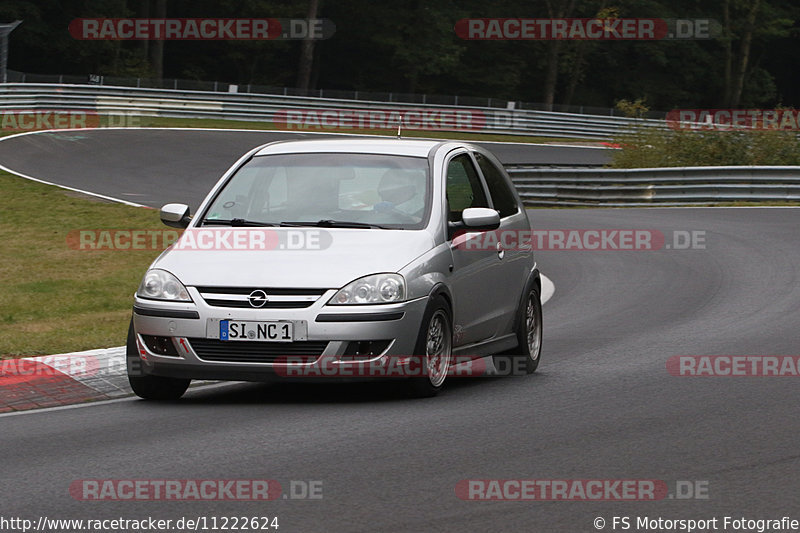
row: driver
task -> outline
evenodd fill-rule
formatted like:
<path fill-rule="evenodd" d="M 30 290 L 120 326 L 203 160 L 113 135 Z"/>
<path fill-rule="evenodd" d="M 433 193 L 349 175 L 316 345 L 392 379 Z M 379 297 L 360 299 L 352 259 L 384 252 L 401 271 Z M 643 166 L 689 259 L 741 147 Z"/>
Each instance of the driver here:
<path fill-rule="evenodd" d="M 414 176 L 405 171 L 397 169 L 392 169 L 385 172 L 381 178 L 378 187 L 378 191 L 381 201 L 377 203 L 373 206 L 374 211 L 380 212 L 403 211 L 396 207 L 408 202 L 417 196 L 418 188 L 415 184 L 415 180 Z"/>

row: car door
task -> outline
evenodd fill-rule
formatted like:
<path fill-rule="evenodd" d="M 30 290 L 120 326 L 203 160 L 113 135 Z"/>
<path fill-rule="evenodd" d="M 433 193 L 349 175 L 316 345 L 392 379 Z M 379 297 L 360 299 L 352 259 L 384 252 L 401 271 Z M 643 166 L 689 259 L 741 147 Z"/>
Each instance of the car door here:
<path fill-rule="evenodd" d="M 449 234 L 448 239 L 453 260 L 451 287 L 453 292 L 454 348 L 490 339 L 495 335 L 502 321 L 504 312 L 503 300 L 502 275 L 497 269 L 501 261 L 495 248 L 482 246 L 485 232 L 470 232 L 458 231 L 454 236 Z M 490 207 L 486 188 L 469 152 L 465 150 L 450 155 L 445 164 L 445 187 L 448 210 L 448 223 L 460 223 L 462 210 L 469 207 Z"/>
<path fill-rule="evenodd" d="M 520 209 L 508 179 L 496 160 L 487 154 L 475 151 L 473 155 L 489 192 L 489 201 L 493 208 L 499 212 L 501 219 L 501 226 L 495 233 L 497 237 L 496 242 L 491 242 L 495 247 L 500 260 L 493 272 L 502 280 L 498 289 L 500 298 L 497 306 L 503 317 L 496 334 L 500 336 L 513 331 L 515 316 L 520 299 L 532 265 L 530 257 L 532 244 L 531 239 L 530 226 L 525 209 Z M 487 238 L 486 245 L 491 244 Z"/>

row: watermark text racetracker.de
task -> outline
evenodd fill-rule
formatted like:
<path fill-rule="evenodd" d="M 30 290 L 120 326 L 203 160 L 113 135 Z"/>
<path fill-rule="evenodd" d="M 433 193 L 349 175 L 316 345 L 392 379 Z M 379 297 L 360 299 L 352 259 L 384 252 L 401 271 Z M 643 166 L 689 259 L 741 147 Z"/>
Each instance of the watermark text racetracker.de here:
<path fill-rule="evenodd" d="M 335 32 L 335 24 L 328 19 L 231 18 L 79 18 L 71 21 L 68 28 L 71 36 L 78 40 L 263 40 L 286 39 L 326 39 L 332 37 Z"/>
<path fill-rule="evenodd" d="M 460 107 L 456 108 L 417 108 L 395 109 L 385 108 L 351 109 L 329 108 L 281 109 L 275 112 L 273 119 L 273 125 L 276 129 L 322 131 L 349 130 L 395 130 L 401 125 L 402 130 L 433 131 L 441 130 L 454 131 L 491 131 L 501 129 L 523 129 L 529 126 L 526 115 L 515 111 L 482 109 Z"/>
<path fill-rule="evenodd" d="M 800 377 L 800 356 L 780 355 L 704 355 L 700 356 L 674 356 L 669 358 L 666 363 L 666 368 L 670 375 L 678 377 Z"/>
<path fill-rule="evenodd" d="M 169 247 L 183 251 L 275 251 L 324 250 L 333 244 L 335 235 L 325 230 L 313 228 L 219 228 L 193 228 L 181 231 L 173 229 L 75 229 L 67 232 L 66 243 L 70 249 L 84 251 L 114 250 L 118 251 L 163 250 Z M 675 230 L 668 232 L 652 229 L 624 229 L 602 228 L 598 229 L 566 229 L 498 230 L 477 232 L 457 231 L 452 240 L 454 248 L 469 251 L 490 250 L 589 251 L 647 251 L 670 250 L 705 250 L 707 245 L 706 230 Z"/>
<path fill-rule="evenodd" d="M 665 233 L 659 230 L 649 229 L 607 229 L 554 229 L 516 230 L 498 230 L 482 232 L 469 232 L 461 229 L 454 237 L 453 243 L 456 248 L 464 250 L 501 250 L 578 251 L 646 251 L 669 250 L 706 250 L 706 232 L 702 230 L 676 230 Z"/>
<path fill-rule="evenodd" d="M 65 240 L 70 249 L 84 251 L 132 251 L 163 250 L 171 246 L 173 250 L 188 251 L 315 251 L 327 249 L 332 244 L 332 235 L 327 230 L 308 228 L 220 228 L 193 228 L 182 231 L 170 229 L 77 229 L 69 231 Z"/>
<path fill-rule="evenodd" d="M 327 130 L 346 129 L 369 130 L 395 129 L 400 125 L 407 130 L 442 130 L 479 131 L 487 128 L 487 114 L 480 110 L 470 109 L 369 109 L 365 110 L 353 109 L 325 109 L 284 109 L 276 112 L 273 121 L 276 128 L 291 130 L 297 129 L 306 130 Z M 508 116 L 498 114 L 495 125 L 508 121 Z"/>
<path fill-rule="evenodd" d="M 703 131 L 736 131 L 747 130 L 770 131 L 795 131 L 800 129 L 800 111 L 793 109 L 675 109 L 667 113 L 666 118 L 667 125 L 674 130 Z"/>
<path fill-rule="evenodd" d="M 99 113 L 95 110 L 89 109 L 7 109 L 0 111 L 0 130 L 14 132 L 23 132 L 47 130 L 52 130 L 110 128 L 136 128 L 142 126 L 142 116 L 137 112 L 131 112 Z"/>
<path fill-rule="evenodd" d="M 319 500 L 323 498 L 323 480 L 290 480 L 285 487 L 275 479 L 80 479 L 72 482 L 69 487 L 69 492 L 73 499 L 80 501 L 234 501 L 261 502 L 282 499 L 305 500 Z"/>
<path fill-rule="evenodd" d="M 456 496 L 460 499 L 468 501 L 656 501 L 668 499 L 692 499 L 705 500 L 709 499 L 709 480 L 682 480 L 671 482 L 655 479 L 598 479 L 465 479 L 458 482 L 455 487 Z"/>
<path fill-rule="evenodd" d="M 90 354 L 57 354 L 34 359 L 27 358 L 15 359 L 0 359 L 0 386 L 22 380 L 38 377 L 45 377 L 58 376 L 62 374 L 68 374 L 74 376 L 93 376 L 113 373 L 112 362 L 98 358 Z"/>
<path fill-rule="evenodd" d="M 0 110 L 0 128 L 5 131 L 33 131 L 55 129 L 83 129 L 100 127 L 100 117 L 96 111 L 79 109 L 65 110 L 53 109 L 49 110 L 39 109 L 19 109 L 15 110 Z"/>
<path fill-rule="evenodd" d="M 720 35 L 721 26 L 716 20 L 710 19 L 615 18 L 471 18 L 458 20 L 454 28 L 456 34 L 459 38 L 467 40 L 656 40 L 679 40 L 710 39 Z"/>

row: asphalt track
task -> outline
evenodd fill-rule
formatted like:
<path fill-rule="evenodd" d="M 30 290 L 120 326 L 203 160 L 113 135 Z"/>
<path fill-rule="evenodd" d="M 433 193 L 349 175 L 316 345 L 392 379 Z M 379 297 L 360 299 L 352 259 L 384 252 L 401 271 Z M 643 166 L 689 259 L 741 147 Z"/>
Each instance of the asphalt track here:
<path fill-rule="evenodd" d="M 306 138 L 311 134 L 256 131 L 182 130 L 121 128 L 36 133 L 5 139 L 0 142 L 0 164 L 12 171 L 62 185 L 157 208 L 168 202 L 186 203 L 196 208 L 214 183 L 239 157 L 252 148 L 274 140 Z M 608 150 L 584 147 L 561 147 L 545 145 L 502 143 L 485 143 L 505 164 L 523 164 L 604 165 L 609 159 Z"/>
<path fill-rule="evenodd" d="M 672 231 L 705 231 L 705 249 L 640 251 L 540 251 L 537 259 L 558 289 L 544 311 L 545 340 L 542 364 L 537 374 L 529 377 L 452 379 L 438 398 L 425 400 L 404 399 L 394 384 L 228 384 L 190 391 L 179 403 L 157 404 L 131 399 L 64 410 L 32 412 L 0 417 L 0 446 L 5 451 L 0 488 L 2 516 L 65 518 L 160 518 L 242 516 L 279 516 L 280 532 L 347 531 L 499 531 L 590 532 L 597 516 L 606 519 L 605 531 L 612 531 L 613 516 L 636 517 L 683 519 L 792 517 L 798 520 L 797 495 L 800 491 L 796 379 L 791 377 L 680 378 L 667 373 L 666 360 L 675 355 L 795 355 L 800 344 L 797 229 L 800 218 L 796 209 L 701 209 L 530 210 L 537 229 L 648 229 L 661 231 L 672 244 Z M 317 480 L 323 483 L 323 499 L 302 501 L 283 499 L 265 503 L 145 501 L 79 502 L 67 492 L 73 480 L 87 479 L 275 479 L 286 488 L 291 480 Z M 457 499 L 454 486 L 463 479 L 653 479 L 665 481 L 674 497 L 677 481 L 707 481 L 708 499 L 667 498 L 656 502 L 476 502 Z M 202 166 L 202 154 L 190 165 Z"/>

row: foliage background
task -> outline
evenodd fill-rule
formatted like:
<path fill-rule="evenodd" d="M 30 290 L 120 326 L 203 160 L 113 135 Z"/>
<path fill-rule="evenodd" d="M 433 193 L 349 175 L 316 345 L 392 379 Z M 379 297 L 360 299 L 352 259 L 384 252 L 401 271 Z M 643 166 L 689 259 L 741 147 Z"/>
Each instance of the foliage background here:
<path fill-rule="evenodd" d="M 622 99 L 644 99 L 649 109 L 800 106 L 800 82 L 798 70 L 800 4 L 789 0 L 502 0 L 491 2 L 472 0 L 401 0 L 380 3 L 373 0 L 62 0 L 4 0 L 0 5 L 0 21 L 24 20 L 10 37 L 9 68 L 27 73 L 157 77 L 323 89 L 408 92 L 487 97 L 532 102 L 610 107 Z M 337 24 L 333 38 L 313 43 L 309 77 L 298 76 L 303 67 L 300 41 L 265 41 L 165 42 L 162 53 L 154 43 L 107 41 L 77 41 L 66 30 L 71 19 L 85 17 L 259 17 L 307 17 L 310 9 Z M 606 16 L 716 19 L 724 26 L 721 37 L 710 40 L 680 41 L 464 41 L 452 29 L 457 20 L 468 17 L 547 17 L 551 16 L 587 17 Z"/>

